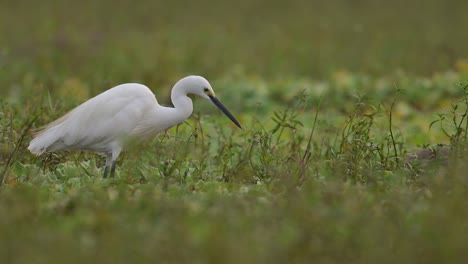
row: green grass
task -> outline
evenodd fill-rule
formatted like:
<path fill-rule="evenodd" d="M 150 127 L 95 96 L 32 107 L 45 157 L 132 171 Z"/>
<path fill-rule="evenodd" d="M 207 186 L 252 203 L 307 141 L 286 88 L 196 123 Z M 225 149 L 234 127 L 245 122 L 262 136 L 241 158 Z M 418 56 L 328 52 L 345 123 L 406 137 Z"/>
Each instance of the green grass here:
<path fill-rule="evenodd" d="M 391 2 L 360 1 L 354 4 L 337 0 L 324 3 L 317 1 L 270 2 L 242 1 L 234 5 L 227 2 L 203 1 L 196 5 L 146 0 L 136 6 L 133 1 L 42 2 L 28 5 L 15 1 L 2 2 L 0 9 L 0 33 L 7 40 L 0 43 L 0 178 L 0 263 L 62 263 L 66 262 L 151 263 L 377 263 L 461 263 L 468 257 L 467 154 L 467 93 L 468 75 L 466 37 L 459 29 L 467 23 L 466 1 Z M 238 129 L 208 102 L 195 99 L 195 114 L 184 123 L 169 130 L 153 140 L 129 147 L 120 157 L 115 178 L 101 179 L 105 158 L 89 152 L 57 153 L 37 158 L 27 151 L 31 130 L 54 120 L 88 98 L 122 82 L 142 82 L 152 88 L 161 103 L 169 105 L 170 88 L 181 76 L 194 73 L 207 76 L 222 101 L 240 121 L 244 129 Z M 407 164 L 406 154 L 422 147 L 438 148 L 437 143 L 452 146 L 449 161 Z"/>

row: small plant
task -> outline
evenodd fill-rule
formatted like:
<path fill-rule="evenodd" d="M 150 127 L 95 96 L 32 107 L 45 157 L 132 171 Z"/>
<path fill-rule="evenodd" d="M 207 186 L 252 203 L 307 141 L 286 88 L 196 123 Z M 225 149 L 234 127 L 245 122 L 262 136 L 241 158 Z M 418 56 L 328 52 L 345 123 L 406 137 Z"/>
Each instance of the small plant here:
<path fill-rule="evenodd" d="M 379 153 L 380 158 L 383 165 L 388 169 L 395 169 L 400 167 L 400 158 L 402 150 L 402 142 L 397 141 L 396 136 L 393 129 L 393 113 L 397 98 L 403 92 L 401 89 L 397 88 L 395 92 L 395 96 L 392 101 L 389 111 L 388 116 L 388 133 L 385 138 L 385 142 L 381 144 L 382 149 Z"/>
<path fill-rule="evenodd" d="M 357 97 L 357 101 L 355 105 L 355 110 L 347 119 L 344 127 L 342 131 L 339 150 L 339 156 L 341 160 L 345 165 L 345 172 L 346 178 L 348 178 L 355 182 L 367 182 L 366 176 L 363 174 L 363 170 L 372 166 L 369 162 L 377 156 L 378 147 L 374 143 L 374 139 L 370 132 L 374 124 L 374 120 L 375 112 L 370 113 L 366 113 L 369 107 L 374 108 L 372 106 L 367 104 L 365 98 Z"/>
<path fill-rule="evenodd" d="M 461 83 L 457 85 L 463 90 L 463 95 L 459 102 L 451 104 L 451 109 L 449 114 L 438 114 L 438 119 L 432 122 L 429 127 L 432 128 L 435 124 L 439 124 L 441 131 L 450 139 L 450 144 L 457 152 L 459 154 L 465 151 L 467 146 L 468 134 L 468 84 L 461 84 Z"/>

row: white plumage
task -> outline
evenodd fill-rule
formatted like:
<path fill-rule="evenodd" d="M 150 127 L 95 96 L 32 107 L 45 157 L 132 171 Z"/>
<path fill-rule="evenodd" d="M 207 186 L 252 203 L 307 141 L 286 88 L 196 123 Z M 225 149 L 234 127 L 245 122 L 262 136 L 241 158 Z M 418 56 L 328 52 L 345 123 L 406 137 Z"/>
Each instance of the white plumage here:
<path fill-rule="evenodd" d="M 62 150 L 75 150 L 80 149 L 106 153 L 106 167 L 104 173 L 105 178 L 111 166 L 111 177 L 115 169 L 115 163 L 127 139 L 132 138 L 142 139 L 152 136 L 182 122 L 192 114 L 193 110 L 192 100 L 186 95 L 194 94 L 210 100 L 218 107 L 239 127 L 239 123 L 219 101 L 215 96 L 213 89 L 207 80 L 200 76 L 189 76 L 178 81 L 172 89 L 171 98 L 174 108 L 159 105 L 155 96 L 149 88 L 141 84 L 131 83 L 119 85 L 104 92 L 90 99 L 77 107 L 59 119 L 45 126 L 31 142 L 28 148 L 33 154 L 40 155 L 46 152 L 52 152 Z"/>

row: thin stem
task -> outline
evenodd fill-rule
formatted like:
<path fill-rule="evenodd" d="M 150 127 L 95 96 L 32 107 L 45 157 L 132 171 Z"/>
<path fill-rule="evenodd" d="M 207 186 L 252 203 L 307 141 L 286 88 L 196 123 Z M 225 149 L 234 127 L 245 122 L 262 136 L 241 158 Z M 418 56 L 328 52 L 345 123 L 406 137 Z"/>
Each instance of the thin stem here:
<path fill-rule="evenodd" d="M 398 166 L 399 164 L 399 159 L 398 155 L 395 141 L 392 128 L 392 116 L 393 108 L 395 103 L 395 99 L 394 99 L 391 105 L 389 115 L 389 128 L 390 136 L 392 143 L 396 160 L 397 164 Z"/>
<path fill-rule="evenodd" d="M 39 116 L 39 114 L 43 111 L 41 110 L 31 119 L 24 124 L 25 129 L 23 131 L 20 137 L 16 143 L 16 145 L 14 149 L 10 154 L 7 161 L 4 169 L 1 175 L 0 176 L 0 186 L 4 184 L 7 178 L 6 175 L 13 162 L 13 159 L 16 154 L 21 146 L 24 139 L 33 124 Z"/>

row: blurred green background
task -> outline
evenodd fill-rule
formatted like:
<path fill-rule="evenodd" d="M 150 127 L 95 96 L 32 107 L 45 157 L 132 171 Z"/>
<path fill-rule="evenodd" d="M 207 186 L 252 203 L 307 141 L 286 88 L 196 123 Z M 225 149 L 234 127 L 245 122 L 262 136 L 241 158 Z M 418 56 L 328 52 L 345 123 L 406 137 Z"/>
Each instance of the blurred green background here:
<path fill-rule="evenodd" d="M 386 1 L 382 0 L 278 1 L 241 0 L 236 2 L 203 0 L 199 1 L 59 1 L 45 0 L 40 2 L 2 0 L 0 6 L 0 79 L 1 91 L 16 89 L 15 84 L 27 77 L 53 90 L 53 84 L 63 78 L 75 77 L 89 82 L 112 83 L 135 81 L 143 82 L 153 86 L 168 85 L 183 75 L 194 73 L 215 79 L 228 73 L 241 71 L 247 75 L 265 78 L 303 77 L 326 80 L 334 71 L 341 70 L 377 75 L 385 75 L 399 70 L 416 75 L 430 75 L 435 72 L 454 69 L 468 57 L 468 36 L 463 29 L 468 23 L 468 2 L 453 0 L 404 0 Z"/>

